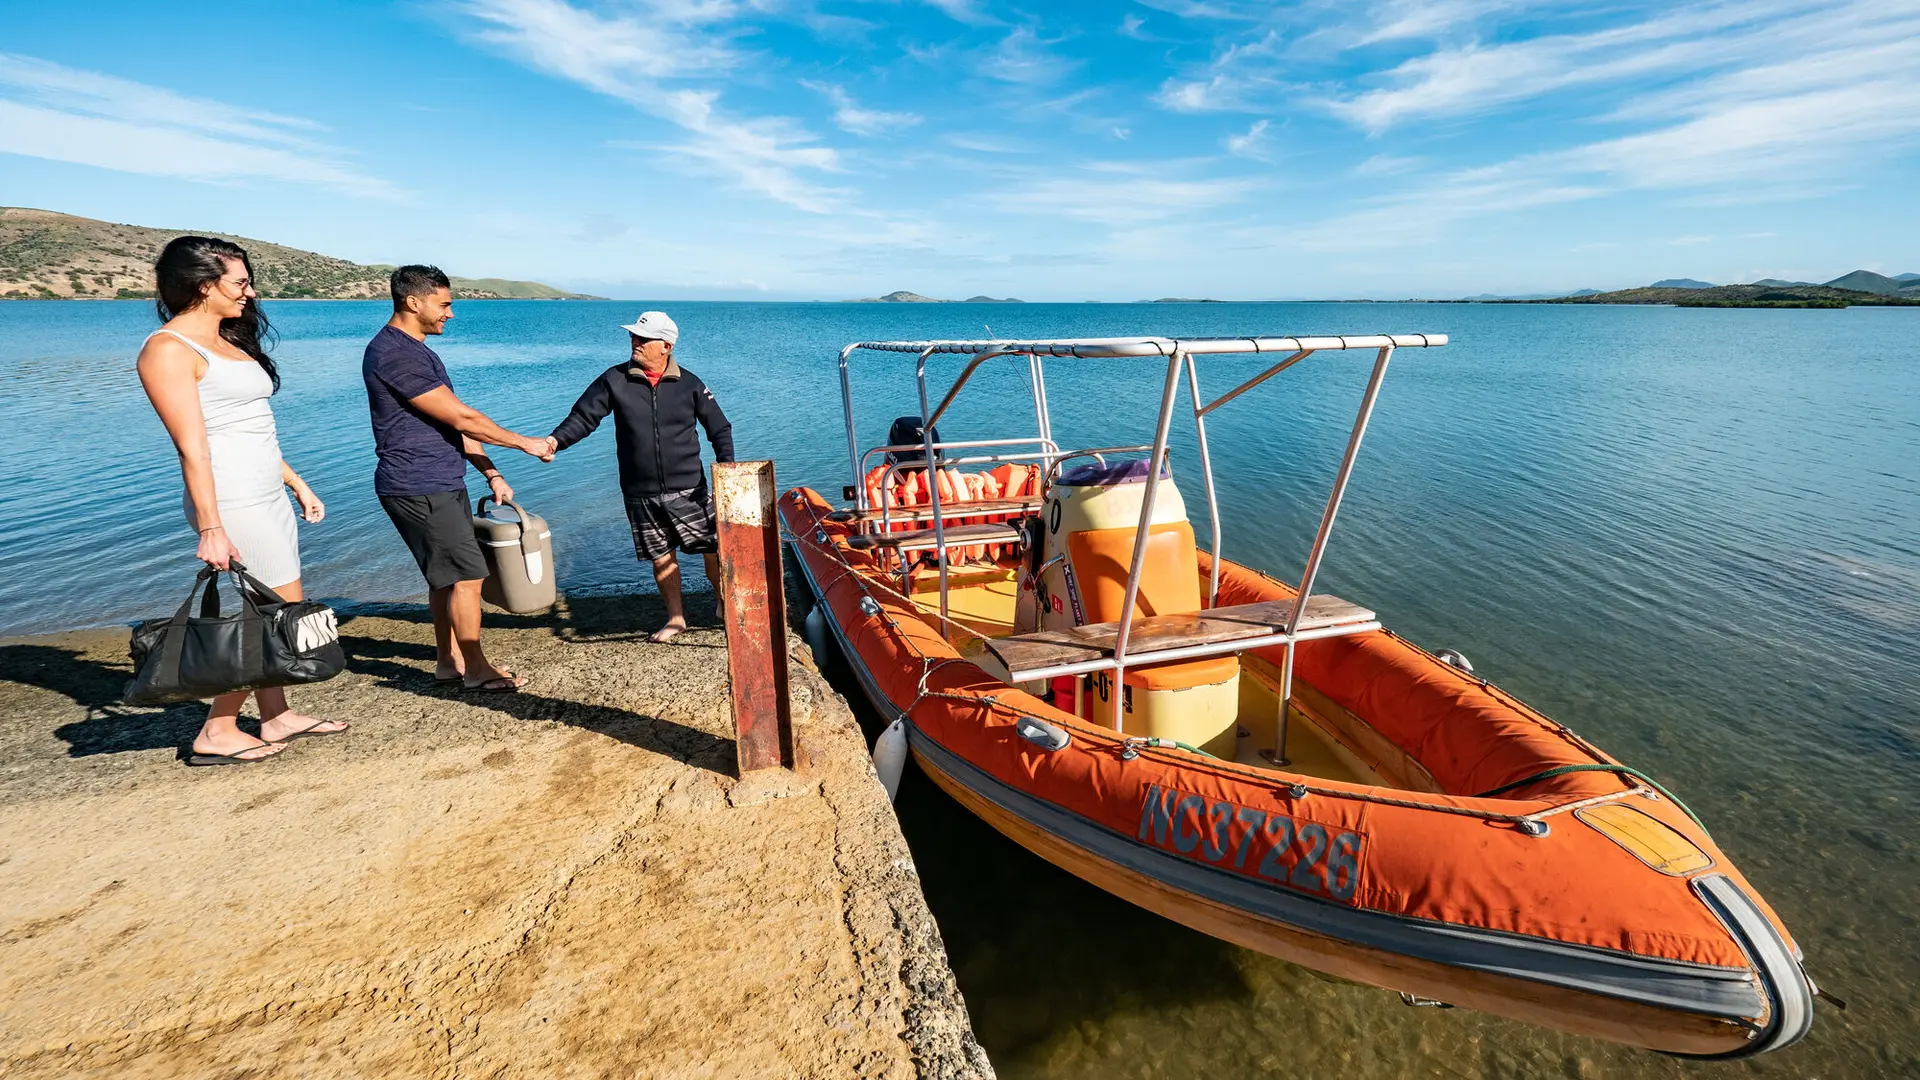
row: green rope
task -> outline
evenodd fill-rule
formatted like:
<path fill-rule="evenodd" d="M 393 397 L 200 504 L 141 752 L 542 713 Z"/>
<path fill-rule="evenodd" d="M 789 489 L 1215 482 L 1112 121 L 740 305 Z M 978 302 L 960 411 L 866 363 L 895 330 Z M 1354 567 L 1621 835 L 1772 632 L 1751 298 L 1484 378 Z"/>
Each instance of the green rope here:
<path fill-rule="evenodd" d="M 1630 776 L 1647 784 L 1678 807 L 1705 832 L 1706 827 L 1700 817 L 1681 800 L 1651 776 L 1629 766 L 1617 764 L 1574 764 L 1548 769 L 1471 797 L 1490 798 L 1539 781 L 1562 775 L 1581 772 L 1608 772 Z"/>
<path fill-rule="evenodd" d="M 1175 740 L 1155 737 L 1148 737 L 1143 739 L 1143 745 L 1150 748 L 1166 748 L 1170 747 L 1218 760 L 1216 756 L 1196 746 Z"/>

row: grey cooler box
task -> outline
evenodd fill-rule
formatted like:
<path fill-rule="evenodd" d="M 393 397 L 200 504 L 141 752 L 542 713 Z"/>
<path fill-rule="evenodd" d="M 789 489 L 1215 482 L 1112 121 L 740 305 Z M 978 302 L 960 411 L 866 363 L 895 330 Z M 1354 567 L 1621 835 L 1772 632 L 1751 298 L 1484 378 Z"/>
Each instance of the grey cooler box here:
<path fill-rule="evenodd" d="M 490 495 L 481 498 L 472 524 L 489 569 L 482 587 L 483 600 L 512 612 L 523 614 L 545 611 L 557 601 L 550 531 L 545 520 L 524 510 L 518 503 L 499 504 Z"/>

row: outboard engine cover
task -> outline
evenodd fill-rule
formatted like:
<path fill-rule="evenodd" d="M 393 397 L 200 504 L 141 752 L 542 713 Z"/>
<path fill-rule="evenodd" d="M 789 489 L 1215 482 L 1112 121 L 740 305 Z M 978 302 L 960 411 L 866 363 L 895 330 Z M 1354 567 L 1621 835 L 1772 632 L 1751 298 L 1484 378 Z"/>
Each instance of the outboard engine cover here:
<path fill-rule="evenodd" d="M 914 415 L 895 418 L 890 427 L 886 445 L 922 444 L 926 438 L 921 416 Z M 910 451 L 893 451 L 886 455 L 888 464 L 923 461 L 927 457 L 923 448 Z M 931 432 L 931 441 L 937 444 L 941 439 L 936 425 Z M 936 460 L 943 456 L 936 449 Z"/>

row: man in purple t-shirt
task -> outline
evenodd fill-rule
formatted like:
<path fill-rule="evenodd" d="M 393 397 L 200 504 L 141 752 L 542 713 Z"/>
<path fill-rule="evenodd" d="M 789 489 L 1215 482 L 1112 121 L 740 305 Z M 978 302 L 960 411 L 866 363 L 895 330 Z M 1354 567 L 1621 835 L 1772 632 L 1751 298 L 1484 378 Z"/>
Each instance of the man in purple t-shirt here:
<path fill-rule="evenodd" d="M 480 444 L 510 447 L 551 462 L 554 453 L 547 438 L 534 439 L 505 430 L 455 396 L 446 368 L 424 338 L 442 333 L 453 312 L 449 278 L 434 266 L 410 265 L 395 269 L 389 282 L 395 314 L 364 350 L 363 377 L 368 395 L 378 463 L 375 472 L 375 492 L 427 580 L 437 647 L 436 682 L 462 681 L 467 690 L 516 691 L 527 679 L 488 663 L 480 643 L 480 592 L 488 570 L 474 535 L 464 478 L 469 462 L 487 478 L 497 501 L 510 501 L 513 492 Z"/>

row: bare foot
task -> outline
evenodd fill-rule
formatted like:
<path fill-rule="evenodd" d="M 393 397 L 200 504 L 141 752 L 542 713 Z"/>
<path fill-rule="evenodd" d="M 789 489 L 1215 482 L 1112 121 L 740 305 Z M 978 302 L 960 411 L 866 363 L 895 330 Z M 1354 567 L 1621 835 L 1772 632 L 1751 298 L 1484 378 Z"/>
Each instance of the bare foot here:
<path fill-rule="evenodd" d="M 345 732 L 351 726 L 344 722 L 320 719 L 298 713 L 289 709 L 262 723 L 262 740 L 275 743 L 285 742 L 298 737 L 331 735 Z"/>
<path fill-rule="evenodd" d="M 442 660 L 437 662 L 433 679 L 437 682 L 449 682 L 464 679 L 464 672 L 459 663 Z"/>
<path fill-rule="evenodd" d="M 649 636 L 648 641 L 655 643 L 665 643 L 688 629 L 684 617 L 669 619 L 665 625 Z"/>
<path fill-rule="evenodd" d="M 278 754 L 286 749 L 285 743 L 263 741 L 237 731 L 230 736 L 216 739 L 208 739 L 204 735 L 196 738 L 191 745 L 193 754 L 231 757 L 243 760 L 258 760 Z"/>

